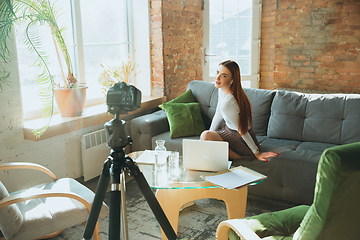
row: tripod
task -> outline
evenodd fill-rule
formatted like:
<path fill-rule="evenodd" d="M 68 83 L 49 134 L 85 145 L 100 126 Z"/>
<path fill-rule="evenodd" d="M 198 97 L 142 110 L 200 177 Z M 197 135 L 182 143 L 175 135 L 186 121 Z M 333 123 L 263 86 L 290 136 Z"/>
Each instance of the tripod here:
<path fill-rule="evenodd" d="M 123 232 L 125 230 L 125 238 L 127 238 L 126 207 L 124 193 L 124 186 L 125 182 L 124 175 L 124 170 L 128 170 L 135 180 L 152 211 L 168 239 L 172 240 L 177 238 L 176 234 L 173 229 L 164 212 L 149 186 L 144 176 L 139 169 L 137 165 L 130 157 L 125 155 L 124 148 L 126 146 L 132 142 L 129 136 L 126 135 L 125 128 L 125 121 L 119 119 L 119 113 L 115 113 L 115 118 L 105 124 L 105 128 L 108 141 L 108 145 L 111 149 L 109 157 L 105 162 L 103 168 L 98 184 L 94 200 L 83 236 L 85 240 L 91 239 L 106 192 L 107 187 L 111 180 L 109 228 L 109 240 L 120 240 L 120 213 L 122 209 Z M 120 194 L 122 190 L 123 195 Z"/>

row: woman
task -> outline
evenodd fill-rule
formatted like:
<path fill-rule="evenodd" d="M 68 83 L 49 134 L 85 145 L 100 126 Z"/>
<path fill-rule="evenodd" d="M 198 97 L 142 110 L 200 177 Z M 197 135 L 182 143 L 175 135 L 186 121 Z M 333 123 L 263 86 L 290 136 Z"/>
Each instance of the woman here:
<path fill-rule="evenodd" d="M 257 140 L 254 132 L 252 129 L 252 111 L 250 102 L 241 85 L 239 65 L 236 62 L 228 60 L 219 64 L 215 79 L 215 85 L 218 89 L 218 102 L 215 114 L 211 123 L 210 130 L 203 132 L 200 137 L 201 140 L 221 141 L 225 141 L 229 142 L 229 159 L 238 159 L 244 156 L 255 156 L 258 160 L 267 161 L 269 157 L 275 157 L 279 155 L 278 153 L 268 152 L 260 153 L 259 148 L 260 145 Z M 225 125 L 222 130 L 217 130 L 223 118 L 225 121 Z"/>

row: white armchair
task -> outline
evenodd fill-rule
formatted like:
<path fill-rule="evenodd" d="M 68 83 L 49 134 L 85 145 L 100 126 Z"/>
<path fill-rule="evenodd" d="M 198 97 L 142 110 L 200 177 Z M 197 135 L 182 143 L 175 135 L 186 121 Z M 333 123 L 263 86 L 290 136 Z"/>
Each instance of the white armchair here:
<path fill-rule="evenodd" d="M 70 178 L 64 178 L 58 179 L 49 169 L 37 164 L 22 162 L 16 163 L 8 163 L 0 164 L 0 170 L 17 169 L 31 169 L 43 172 L 49 175 L 53 181 L 35 186 L 31 188 L 22 190 L 10 194 L 0 180 L 0 228 L 6 240 L 20 240 L 46 238 L 58 235 L 64 229 L 82 223 L 86 223 L 95 194 L 89 189 L 75 180 Z M 95 227 L 93 238 L 95 240 L 100 240 L 100 229 L 98 221 Z M 99 217 L 102 218 L 108 214 L 108 207 L 103 202 Z"/>

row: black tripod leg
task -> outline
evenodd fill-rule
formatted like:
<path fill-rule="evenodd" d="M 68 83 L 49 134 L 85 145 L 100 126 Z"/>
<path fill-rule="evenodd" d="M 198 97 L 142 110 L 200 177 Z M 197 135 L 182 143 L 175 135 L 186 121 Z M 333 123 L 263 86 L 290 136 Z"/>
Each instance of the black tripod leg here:
<path fill-rule="evenodd" d="M 87 240 L 91 238 L 93 234 L 94 230 L 102 205 L 106 192 L 107 188 L 109 184 L 110 180 L 109 168 L 111 164 L 111 160 L 109 159 L 105 161 L 103 168 L 102 173 L 99 180 L 97 188 L 92 206 L 85 229 L 83 236 L 84 237 L 82 238 Z"/>
<path fill-rule="evenodd" d="M 129 158 L 127 158 L 126 164 L 132 175 L 135 179 L 142 193 L 150 207 L 160 225 L 168 239 L 169 240 L 173 240 L 177 239 L 177 238 L 176 234 L 171 225 L 164 212 L 152 191 L 149 185 L 144 176 L 140 171 L 137 165 Z"/>
<path fill-rule="evenodd" d="M 128 234 L 127 215 L 126 204 L 125 187 L 126 189 L 125 182 L 125 171 L 123 170 L 120 176 L 120 180 L 121 198 L 121 220 L 122 226 L 121 224 L 122 235 L 124 240 L 128 240 L 129 238 Z"/>
<path fill-rule="evenodd" d="M 121 164 L 117 162 L 113 162 L 113 164 L 110 169 L 111 181 L 110 203 L 109 229 L 109 240 L 119 240 L 120 238 L 120 212 L 121 208 L 120 207 L 121 199 L 120 184 Z"/>

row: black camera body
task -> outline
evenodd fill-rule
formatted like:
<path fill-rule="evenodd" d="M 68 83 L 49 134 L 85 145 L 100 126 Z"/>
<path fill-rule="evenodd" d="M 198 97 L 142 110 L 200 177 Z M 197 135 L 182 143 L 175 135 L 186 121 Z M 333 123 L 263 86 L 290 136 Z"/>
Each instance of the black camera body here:
<path fill-rule="evenodd" d="M 120 82 L 111 87 L 110 87 L 107 93 L 106 100 L 109 113 L 115 115 L 115 118 L 105 123 L 105 127 L 107 138 L 108 147 L 116 151 L 121 151 L 126 145 L 131 144 L 131 138 L 127 135 L 125 127 L 126 122 L 124 120 L 120 120 L 120 115 L 139 109 L 141 106 L 141 91 L 135 87 L 124 82 Z"/>
<path fill-rule="evenodd" d="M 114 115 L 117 114 L 125 114 L 132 111 L 139 109 L 141 106 L 141 91 L 134 86 L 128 84 L 124 82 L 119 82 L 108 89 L 106 100 L 108 108 L 108 112 Z"/>

